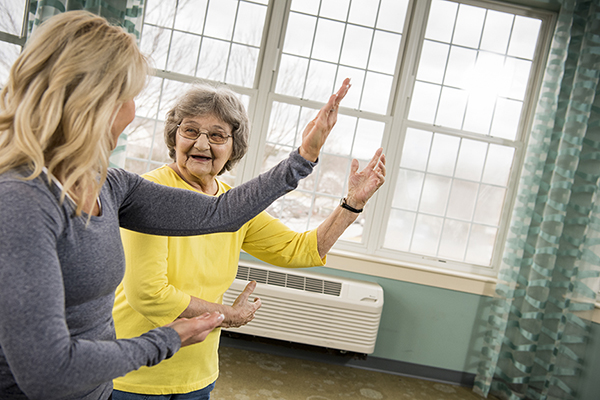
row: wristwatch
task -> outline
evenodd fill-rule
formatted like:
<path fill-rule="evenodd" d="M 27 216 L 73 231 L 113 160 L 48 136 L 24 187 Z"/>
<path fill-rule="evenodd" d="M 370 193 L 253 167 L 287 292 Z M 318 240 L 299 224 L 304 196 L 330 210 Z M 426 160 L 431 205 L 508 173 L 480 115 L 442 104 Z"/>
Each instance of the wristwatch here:
<path fill-rule="evenodd" d="M 354 213 L 360 213 L 364 210 L 362 209 L 357 209 L 347 204 L 346 199 L 347 198 L 342 198 L 340 202 L 340 206 L 345 209 L 350 211 Z"/>

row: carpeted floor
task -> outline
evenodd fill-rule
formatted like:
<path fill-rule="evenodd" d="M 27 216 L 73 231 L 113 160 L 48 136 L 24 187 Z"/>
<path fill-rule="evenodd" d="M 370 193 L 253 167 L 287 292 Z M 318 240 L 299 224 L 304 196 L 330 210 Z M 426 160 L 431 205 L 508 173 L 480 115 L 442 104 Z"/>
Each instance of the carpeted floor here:
<path fill-rule="evenodd" d="M 357 399 L 430 400 L 483 400 L 468 388 L 395 375 L 324 363 L 302 360 L 229 347 L 221 346 L 219 351 L 221 374 L 210 399 L 217 400 L 324 400 Z M 494 400 L 490 395 L 489 400 Z"/>

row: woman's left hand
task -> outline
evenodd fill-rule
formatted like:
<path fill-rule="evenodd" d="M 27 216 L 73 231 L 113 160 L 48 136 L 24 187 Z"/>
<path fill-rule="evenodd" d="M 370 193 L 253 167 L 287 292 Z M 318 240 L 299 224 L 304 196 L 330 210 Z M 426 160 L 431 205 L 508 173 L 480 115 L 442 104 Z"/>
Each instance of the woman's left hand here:
<path fill-rule="evenodd" d="M 219 312 L 208 313 L 208 312 L 200 316 L 192 318 L 180 318 L 169 324 L 165 325 L 174 329 L 179 334 L 182 347 L 201 342 L 205 340 L 209 333 L 221 324 L 224 318 L 223 314 Z"/>
<path fill-rule="evenodd" d="M 341 101 L 347 93 L 350 87 L 350 79 L 346 78 L 337 93 L 333 94 L 327 103 L 320 110 L 315 119 L 308 123 L 302 135 L 302 143 L 299 149 L 300 154 L 306 159 L 310 161 L 315 162 L 318 158 L 320 151 L 331 131 L 337 121 L 338 108 Z"/>
<path fill-rule="evenodd" d="M 382 148 L 379 148 L 366 167 L 361 171 L 357 173 L 359 164 L 357 160 L 353 159 L 352 161 L 348 187 L 348 194 L 346 198 L 347 204 L 356 209 L 362 209 L 370 198 L 385 181 L 385 156 Z"/>

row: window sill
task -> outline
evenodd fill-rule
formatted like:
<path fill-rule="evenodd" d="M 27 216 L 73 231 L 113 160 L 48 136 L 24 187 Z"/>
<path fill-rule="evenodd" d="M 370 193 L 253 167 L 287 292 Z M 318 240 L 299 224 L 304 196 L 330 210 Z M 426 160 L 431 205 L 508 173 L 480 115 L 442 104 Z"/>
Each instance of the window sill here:
<path fill-rule="evenodd" d="M 327 267 L 352 272 L 366 274 L 386 278 L 468 293 L 493 297 L 496 279 L 492 277 L 443 269 L 406 262 L 401 262 L 394 260 L 373 256 L 369 256 L 333 249 L 327 254 Z"/>
<path fill-rule="evenodd" d="M 374 256 L 369 256 L 333 249 L 328 253 L 326 267 L 351 272 L 370 275 L 407 282 L 484 296 L 493 297 L 497 278 L 448 270 L 382 258 Z M 592 315 L 592 322 L 600 324 L 600 302 L 597 302 Z"/>

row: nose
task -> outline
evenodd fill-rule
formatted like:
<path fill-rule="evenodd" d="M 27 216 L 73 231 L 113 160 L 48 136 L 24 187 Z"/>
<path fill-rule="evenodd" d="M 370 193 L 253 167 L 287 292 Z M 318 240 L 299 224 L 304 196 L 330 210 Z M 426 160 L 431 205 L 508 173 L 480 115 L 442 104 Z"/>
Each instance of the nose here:
<path fill-rule="evenodd" d="M 194 147 L 195 147 L 199 149 L 206 149 L 210 148 L 210 146 L 208 140 L 208 133 L 204 132 L 200 132 L 200 134 L 198 138 L 194 141 Z"/>

